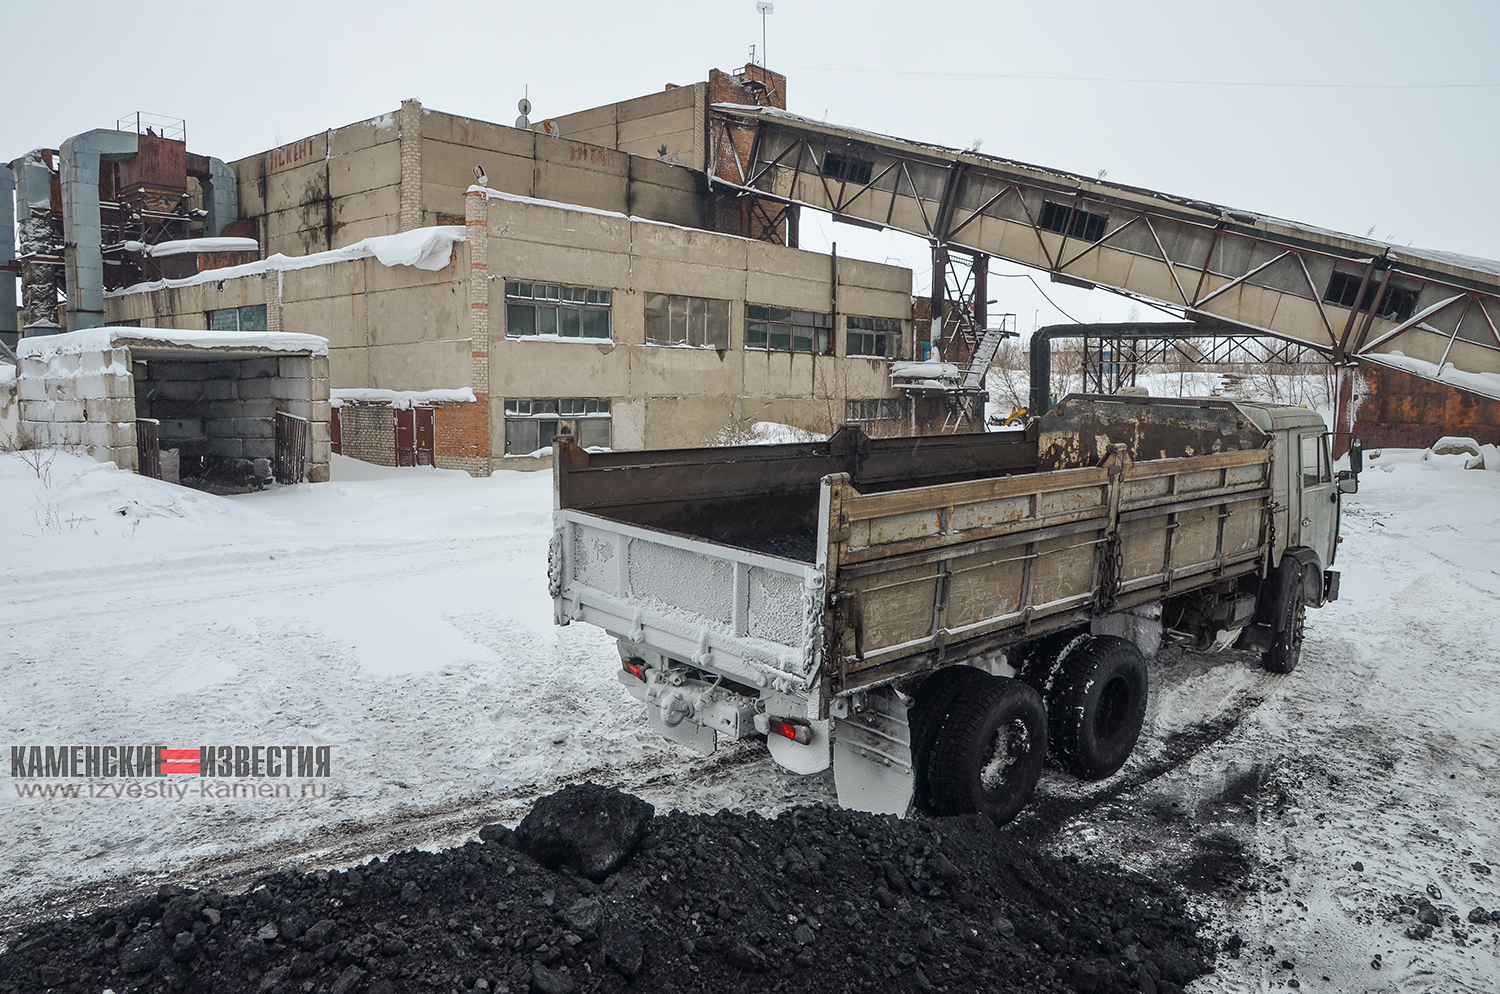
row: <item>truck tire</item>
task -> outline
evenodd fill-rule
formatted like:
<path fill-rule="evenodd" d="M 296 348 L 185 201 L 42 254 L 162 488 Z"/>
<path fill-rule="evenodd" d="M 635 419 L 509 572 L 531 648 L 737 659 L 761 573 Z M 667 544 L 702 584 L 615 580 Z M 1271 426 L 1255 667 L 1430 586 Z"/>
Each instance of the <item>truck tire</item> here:
<path fill-rule="evenodd" d="M 1071 644 L 1086 634 L 1086 630 L 1074 628 L 1042 636 L 1019 647 L 1008 656 L 1015 673 L 1015 677 L 1031 686 L 1045 697 L 1059 659 Z"/>
<path fill-rule="evenodd" d="M 1126 762 L 1138 739 L 1145 715 L 1148 693 L 1148 673 L 1145 659 L 1133 642 L 1113 636 L 1089 635 L 1075 643 L 1059 662 L 1048 700 L 1050 750 L 1068 773 L 1085 780 L 1100 780 L 1113 774 Z"/>
<path fill-rule="evenodd" d="M 1283 601 L 1280 626 L 1273 631 L 1271 646 L 1262 654 L 1262 667 L 1269 672 L 1284 674 L 1292 672 L 1298 664 L 1303 640 L 1306 612 L 1306 602 L 1300 570 L 1294 570 L 1287 574 L 1280 590 Z"/>
<path fill-rule="evenodd" d="M 916 801 L 919 808 L 930 812 L 932 808 L 928 777 L 929 760 L 940 728 L 956 701 L 970 693 L 991 678 L 979 669 L 965 665 L 955 665 L 939 670 L 930 676 L 917 690 L 914 702 L 908 712 L 908 724 L 915 781 Z"/>
<path fill-rule="evenodd" d="M 1016 817 L 1035 789 L 1046 755 L 1046 711 L 1039 693 L 1020 681 L 998 677 L 988 677 L 971 692 L 956 701 L 939 731 L 927 766 L 933 811 L 939 815 L 982 814 L 999 826 Z"/>

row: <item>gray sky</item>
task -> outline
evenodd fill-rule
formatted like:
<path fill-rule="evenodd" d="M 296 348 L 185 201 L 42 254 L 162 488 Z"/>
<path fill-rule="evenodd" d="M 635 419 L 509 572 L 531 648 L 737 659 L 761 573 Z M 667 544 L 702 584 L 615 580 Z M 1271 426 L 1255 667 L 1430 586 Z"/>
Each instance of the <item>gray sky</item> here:
<path fill-rule="evenodd" d="M 1066 4 L 997 2 L 843 3 L 778 0 L 766 23 L 768 65 L 789 75 L 789 109 L 828 121 L 959 148 L 982 139 L 984 152 L 1132 184 L 1404 244 L 1500 259 L 1500 112 L 1500 4 L 1493 0 L 1430 0 L 1426 3 L 1262 0 L 1231 4 L 1184 0 L 1081 0 Z M 143 109 L 186 119 L 190 149 L 230 160 L 390 110 L 413 95 L 434 109 L 509 124 L 526 86 L 539 119 L 707 78 L 707 69 L 742 66 L 763 35 L 754 0 L 517 3 L 379 2 L 141 3 L 128 13 L 117 3 L 0 0 L 9 51 L 37 53 L 35 65 L 11 62 L 14 88 L 0 111 L 0 156 L 8 159 Z M 905 260 L 926 282 L 926 246 L 809 218 L 803 235 L 810 248 L 837 239 L 841 253 Z M 1106 294 L 1048 285 L 1048 294 L 1080 320 L 1121 319 L 1130 305 Z M 1046 305 L 1023 279 L 996 280 L 997 309 L 1019 311 L 1024 331 Z"/>

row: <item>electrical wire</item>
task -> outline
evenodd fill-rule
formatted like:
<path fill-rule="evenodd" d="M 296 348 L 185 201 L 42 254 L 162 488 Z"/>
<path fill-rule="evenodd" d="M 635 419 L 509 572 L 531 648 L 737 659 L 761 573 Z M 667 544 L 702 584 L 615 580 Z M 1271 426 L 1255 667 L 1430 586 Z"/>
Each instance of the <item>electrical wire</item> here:
<path fill-rule="evenodd" d="M 790 70 L 906 76 L 917 76 L 1032 81 L 1195 86 L 1250 87 L 1297 89 L 1411 90 L 1500 88 L 1500 82 L 1486 83 L 1429 83 L 1413 84 L 1391 83 L 1314 83 L 1271 81 L 1240 81 L 1068 76 L 1048 75 L 968 73 L 933 71 L 818 67 L 810 66 L 785 66 Z"/>
<path fill-rule="evenodd" d="M 1031 282 L 1036 289 L 1051 306 L 1069 320 L 1076 324 L 1081 324 L 1085 323 L 1074 317 L 1054 302 L 1031 275 L 1026 273 L 1007 274 L 991 272 L 989 277 L 1012 278 L 1024 278 Z"/>

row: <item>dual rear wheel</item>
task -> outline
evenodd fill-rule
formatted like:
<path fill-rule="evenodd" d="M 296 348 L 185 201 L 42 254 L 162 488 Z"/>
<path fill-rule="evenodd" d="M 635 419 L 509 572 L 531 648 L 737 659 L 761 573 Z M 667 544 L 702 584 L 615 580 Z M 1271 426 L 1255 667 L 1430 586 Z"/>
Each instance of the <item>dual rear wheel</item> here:
<path fill-rule="evenodd" d="M 908 716 L 919 806 L 939 816 L 978 813 L 1001 825 L 1015 817 L 1032 795 L 1049 749 L 1066 771 L 1082 779 L 1097 780 L 1111 775 L 1124 764 L 1140 735 L 1147 698 L 1146 660 L 1131 642 L 1111 636 L 1086 636 L 1070 640 L 1052 666 L 1033 666 L 1028 680 L 994 677 L 972 667 L 955 666 L 936 672 L 919 690 Z M 1047 689 L 1046 704 L 1039 687 Z"/>

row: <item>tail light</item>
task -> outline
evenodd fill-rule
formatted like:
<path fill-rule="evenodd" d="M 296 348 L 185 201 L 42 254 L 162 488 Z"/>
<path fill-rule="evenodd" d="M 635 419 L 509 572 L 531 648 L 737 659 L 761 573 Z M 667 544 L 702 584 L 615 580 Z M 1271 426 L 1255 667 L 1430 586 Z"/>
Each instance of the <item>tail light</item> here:
<path fill-rule="evenodd" d="M 809 744 L 812 739 L 812 730 L 809 725 L 777 717 L 769 717 L 768 722 L 768 734 L 781 736 L 800 744 Z"/>
<path fill-rule="evenodd" d="M 647 682 L 647 667 L 643 660 L 635 658 L 623 660 L 622 664 L 623 670 L 642 682 Z"/>

